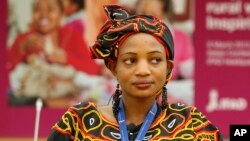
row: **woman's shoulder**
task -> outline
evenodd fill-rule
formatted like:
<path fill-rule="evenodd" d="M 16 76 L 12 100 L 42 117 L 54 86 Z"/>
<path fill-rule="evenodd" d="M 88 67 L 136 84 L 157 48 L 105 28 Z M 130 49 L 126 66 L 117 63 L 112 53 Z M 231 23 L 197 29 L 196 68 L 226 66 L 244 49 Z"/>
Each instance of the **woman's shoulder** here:
<path fill-rule="evenodd" d="M 65 35 L 63 34 L 67 35 L 70 34 L 70 36 L 75 36 L 75 34 L 78 35 L 82 35 L 80 31 L 76 30 L 77 29 L 70 27 L 72 26 L 66 25 L 64 25 L 60 27 L 60 31 L 61 35 Z"/>
<path fill-rule="evenodd" d="M 178 103 L 176 104 L 168 104 L 167 111 L 166 109 L 166 113 L 167 117 L 169 115 L 174 115 L 179 116 L 185 118 L 185 120 L 189 120 L 198 119 L 205 121 L 203 122 L 207 121 L 206 116 L 205 116 L 199 111 L 197 107 L 193 106 L 186 105 L 184 104 Z"/>
<path fill-rule="evenodd" d="M 192 106 L 187 105 L 185 104 L 179 103 L 176 103 L 172 104 L 168 104 L 168 109 L 167 107 L 168 111 L 167 109 L 168 114 L 170 113 L 174 113 L 185 114 L 193 116 L 196 115 L 202 115 L 202 114 L 197 107 L 192 105 Z"/>
<path fill-rule="evenodd" d="M 195 107 L 193 106 L 189 106 L 185 104 L 179 103 L 175 103 L 171 104 L 168 104 L 168 108 L 167 106 L 168 112 L 175 113 L 187 112 L 191 112 Z"/>
<path fill-rule="evenodd" d="M 92 102 L 81 102 L 69 108 L 68 111 L 72 113 L 76 114 L 80 117 L 82 118 L 87 116 L 90 117 L 98 117 L 112 122 L 116 122 L 115 118 L 113 116 L 112 107 L 108 105 L 98 105 Z"/>
<path fill-rule="evenodd" d="M 21 40 L 21 41 L 26 38 L 28 38 L 26 37 L 36 32 L 36 31 L 32 29 L 30 30 L 29 31 L 18 34 L 15 39 L 15 42 L 17 42 Z"/>
<path fill-rule="evenodd" d="M 91 107 L 96 107 L 96 104 L 94 102 L 84 101 L 85 102 L 80 102 L 70 107 L 70 109 L 75 109 L 85 107 L 85 108 L 88 107 L 88 108 Z"/>
<path fill-rule="evenodd" d="M 166 115 L 164 121 L 167 128 L 172 127 L 172 130 L 177 130 L 177 128 L 182 127 L 184 128 L 179 128 L 182 130 L 194 132 L 196 134 L 196 138 L 203 139 L 209 139 L 213 138 L 217 140 L 221 140 L 222 138 L 222 136 L 217 127 L 212 123 L 199 111 L 197 107 L 193 106 L 188 106 L 184 104 L 176 103 L 178 104 L 168 104 L 167 110 L 166 111 Z"/>
<path fill-rule="evenodd" d="M 74 105 L 70 107 L 68 107 L 70 108 L 66 111 L 69 112 L 79 115 L 77 116 L 83 116 L 88 113 L 91 112 L 98 112 L 96 104 L 92 102 L 81 102 L 79 103 Z"/>
<path fill-rule="evenodd" d="M 84 101 L 85 102 L 80 102 L 70 107 L 69 108 L 69 109 L 80 110 L 90 110 L 98 108 L 97 107 L 97 106 L 94 102 Z"/>

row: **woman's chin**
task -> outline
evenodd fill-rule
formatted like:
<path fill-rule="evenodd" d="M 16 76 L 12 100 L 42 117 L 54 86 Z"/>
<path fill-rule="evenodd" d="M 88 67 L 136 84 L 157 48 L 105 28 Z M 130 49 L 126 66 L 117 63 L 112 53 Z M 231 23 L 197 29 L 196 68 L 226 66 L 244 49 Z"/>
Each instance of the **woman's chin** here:
<path fill-rule="evenodd" d="M 53 29 L 49 27 L 40 27 L 39 32 L 42 34 L 46 34 L 50 33 Z"/>

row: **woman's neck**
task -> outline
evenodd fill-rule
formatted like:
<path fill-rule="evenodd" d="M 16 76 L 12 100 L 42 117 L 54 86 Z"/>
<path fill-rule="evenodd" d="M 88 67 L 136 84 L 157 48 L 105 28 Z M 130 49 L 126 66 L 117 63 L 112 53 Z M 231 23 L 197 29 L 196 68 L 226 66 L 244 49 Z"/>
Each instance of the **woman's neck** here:
<path fill-rule="evenodd" d="M 126 118 L 126 124 L 130 124 L 132 123 L 136 125 L 138 125 L 142 123 L 146 117 L 155 100 L 155 97 L 145 98 L 136 98 L 128 96 L 123 95 L 123 97 L 122 97 L 124 105 Z"/>
<path fill-rule="evenodd" d="M 60 30 L 55 30 L 51 31 L 51 32 L 46 34 L 46 36 L 47 36 L 54 39 L 58 39 L 59 38 L 59 34 Z"/>
<path fill-rule="evenodd" d="M 59 39 L 59 31 L 55 30 L 57 31 L 54 31 L 44 35 L 44 37 L 50 39 L 50 40 L 55 47 L 58 47 Z"/>

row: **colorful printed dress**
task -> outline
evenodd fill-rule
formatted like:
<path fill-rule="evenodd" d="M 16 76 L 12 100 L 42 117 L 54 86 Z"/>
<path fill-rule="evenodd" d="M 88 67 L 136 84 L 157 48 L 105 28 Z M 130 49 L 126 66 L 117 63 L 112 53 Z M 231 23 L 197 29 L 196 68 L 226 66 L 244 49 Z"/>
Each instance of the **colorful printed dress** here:
<path fill-rule="evenodd" d="M 144 140 L 157 141 L 222 141 L 222 137 L 218 129 L 207 120 L 205 116 L 194 107 L 188 107 L 182 104 L 169 104 L 166 110 L 160 111 L 158 115 L 155 119 L 147 133 L 144 138 Z M 97 106 L 93 103 L 88 102 L 84 102 L 77 105 L 68 109 L 68 111 L 63 115 L 61 120 L 53 127 L 50 137 L 49 136 L 48 141 L 116 141 L 120 140 L 120 133 L 118 124 L 110 121 L 106 118 L 98 111 Z M 135 127 L 134 131 L 128 131 L 130 140 L 134 140 L 134 139 L 138 130 Z"/>

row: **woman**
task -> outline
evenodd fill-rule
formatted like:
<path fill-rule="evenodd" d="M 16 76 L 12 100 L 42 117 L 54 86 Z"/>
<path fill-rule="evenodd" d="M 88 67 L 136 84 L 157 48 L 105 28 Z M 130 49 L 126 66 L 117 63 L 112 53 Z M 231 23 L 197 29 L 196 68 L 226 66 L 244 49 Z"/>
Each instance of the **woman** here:
<path fill-rule="evenodd" d="M 119 84 L 113 98 L 113 106 L 107 106 L 99 107 L 92 103 L 81 103 L 71 108 L 64 114 L 62 118 L 53 128 L 49 141 L 60 140 L 120 140 L 124 141 L 133 140 L 199 140 L 205 139 L 210 140 L 222 140 L 220 133 L 216 127 L 211 124 L 195 107 L 187 107 L 182 104 L 167 104 L 167 91 L 165 86 L 170 78 L 173 65 L 174 52 L 172 36 L 167 26 L 162 22 L 153 16 L 141 15 L 132 15 L 122 7 L 116 6 L 106 6 L 105 9 L 109 19 L 102 28 L 98 36 L 95 44 L 91 49 L 93 58 L 104 59 L 106 65 L 116 77 Z M 159 95 L 162 95 L 162 101 L 158 102 Z"/>

